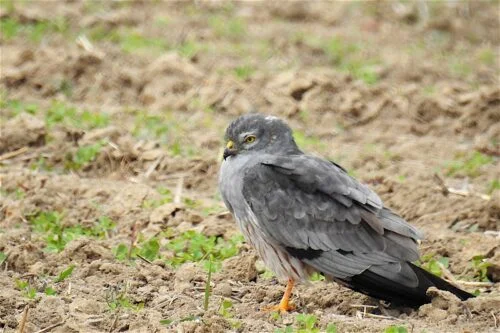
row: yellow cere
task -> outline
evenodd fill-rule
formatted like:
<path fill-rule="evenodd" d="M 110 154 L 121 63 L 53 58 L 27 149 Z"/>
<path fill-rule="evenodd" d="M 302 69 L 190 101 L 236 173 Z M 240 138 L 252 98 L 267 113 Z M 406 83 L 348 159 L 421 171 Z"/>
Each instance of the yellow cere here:
<path fill-rule="evenodd" d="M 226 146 L 228 149 L 232 149 L 234 145 L 233 141 L 231 140 L 229 140 L 226 145 Z"/>

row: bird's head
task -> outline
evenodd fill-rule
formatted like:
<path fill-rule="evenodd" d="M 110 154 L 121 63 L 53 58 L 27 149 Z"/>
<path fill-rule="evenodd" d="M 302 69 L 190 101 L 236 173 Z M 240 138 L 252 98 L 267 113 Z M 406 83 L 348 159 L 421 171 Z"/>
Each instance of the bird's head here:
<path fill-rule="evenodd" d="M 226 146 L 224 152 L 224 159 L 230 156 L 255 152 L 263 153 L 286 154 L 291 154 L 300 152 L 293 138 L 291 129 L 285 122 L 276 117 L 267 115 L 253 113 L 241 116 L 233 121 L 226 130 L 225 137 Z"/>

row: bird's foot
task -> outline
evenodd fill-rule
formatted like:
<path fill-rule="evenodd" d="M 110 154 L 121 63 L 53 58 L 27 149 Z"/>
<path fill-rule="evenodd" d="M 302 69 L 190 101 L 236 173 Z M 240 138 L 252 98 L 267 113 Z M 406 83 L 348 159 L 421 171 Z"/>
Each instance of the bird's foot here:
<path fill-rule="evenodd" d="M 274 312 L 278 311 L 282 314 L 289 313 L 287 312 L 293 311 L 297 308 L 296 307 L 294 304 L 287 302 L 280 302 L 280 304 L 276 305 L 272 305 L 264 307 L 260 310 L 263 312 Z"/>

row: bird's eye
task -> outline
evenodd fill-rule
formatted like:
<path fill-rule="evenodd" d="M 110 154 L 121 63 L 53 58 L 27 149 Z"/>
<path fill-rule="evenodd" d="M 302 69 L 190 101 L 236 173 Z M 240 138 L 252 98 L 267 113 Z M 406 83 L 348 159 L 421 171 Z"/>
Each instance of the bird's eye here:
<path fill-rule="evenodd" d="M 244 139 L 245 144 L 246 143 L 253 143 L 256 139 L 257 138 L 253 135 L 250 135 L 248 136 Z"/>

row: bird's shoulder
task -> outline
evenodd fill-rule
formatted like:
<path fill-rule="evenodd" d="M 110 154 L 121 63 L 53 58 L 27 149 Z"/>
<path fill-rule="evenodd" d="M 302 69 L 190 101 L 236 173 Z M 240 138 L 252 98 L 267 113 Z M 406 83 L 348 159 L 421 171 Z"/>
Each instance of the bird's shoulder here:
<path fill-rule="evenodd" d="M 303 154 L 298 154 L 294 155 L 265 155 L 260 158 L 258 162 L 246 170 L 244 177 L 244 184 L 259 182 L 269 184 L 275 183 L 280 186 L 294 186 L 306 193 L 314 193 L 318 192 L 326 195 L 348 206 L 354 201 L 374 210 L 378 210 L 383 208 L 383 203 L 379 196 L 367 186 L 350 176 L 344 168 L 334 162 L 314 156 Z"/>

